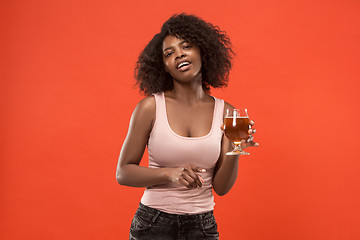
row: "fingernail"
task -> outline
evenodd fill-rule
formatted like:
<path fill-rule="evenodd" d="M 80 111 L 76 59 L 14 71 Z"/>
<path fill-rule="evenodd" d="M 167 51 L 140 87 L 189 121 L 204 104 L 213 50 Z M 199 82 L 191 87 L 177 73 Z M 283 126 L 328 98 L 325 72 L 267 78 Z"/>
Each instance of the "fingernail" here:
<path fill-rule="evenodd" d="M 204 181 L 202 177 L 200 175 L 199 178 L 202 183 L 204 183 Z"/>

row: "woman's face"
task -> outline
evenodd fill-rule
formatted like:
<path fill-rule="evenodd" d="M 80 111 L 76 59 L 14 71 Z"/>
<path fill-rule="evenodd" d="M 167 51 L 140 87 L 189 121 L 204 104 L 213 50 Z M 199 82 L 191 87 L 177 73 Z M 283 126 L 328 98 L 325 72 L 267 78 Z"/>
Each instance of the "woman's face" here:
<path fill-rule="evenodd" d="M 189 81 L 193 80 L 201 74 L 201 65 L 202 67 L 200 49 L 196 46 L 190 43 L 185 40 L 172 35 L 168 35 L 163 42 L 163 60 L 166 71 L 176 80 L 189 82 Z"/>

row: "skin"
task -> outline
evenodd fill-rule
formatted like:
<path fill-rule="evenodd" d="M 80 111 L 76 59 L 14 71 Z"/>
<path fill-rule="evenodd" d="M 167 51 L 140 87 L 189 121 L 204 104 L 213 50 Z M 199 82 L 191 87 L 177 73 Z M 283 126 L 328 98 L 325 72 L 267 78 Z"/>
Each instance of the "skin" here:
<path fill-rule="evenodd" d="M 174 87 L 172 90 L 165 92 L 165 98 L 169 125 L 176 134 L 186 137 L 199 137 L 208 134 L 211 128 L 213 112 L 215 103 L 213 98 L 204 92 L 202 88 L 201 67 L 201 60 L 200 49 L 196 46 L 188 42 L 171 35 L 168 35 L 163 42 L 163 59 L 165 70 L 173 77 Z M 190 189 L 201 187 L 203 181 L 198 173 L 206 171 L 192 164 L 173 168 L 151 168 L 139 166 L 155 120 L 155 100 L 153 96 L 145 98 L 138 103 L 132 115 L 127 136 L 122 147 L 119 158 L 116 175 L 117 181 L 122 185 L 137 187 L 147 187 L 174 182 L 178 182 Z M 221 196 L 229 192 L 235 182 L 237 176 L 239 156 L 226 156 L 226 152 L 232 150 L 234 146 L 224 135 L 221 144 L 221 152 L 215 168 L 213 179 L 213 187 L 215 192 Z M 181 70 L 177 68 L 179 62 L 186 61 L 192 63 Z M 258 144 L 251 141 L 242 143 L 243 148 L 254 146 L 258 146 Z M 224 113 L 229 109 L 235 108 L 228 103 L 225 103 Z M 249 133 L 251 134 L 255 133 L 255 128 Z M 251 121 L 251 125 L 255 124 Z"/>

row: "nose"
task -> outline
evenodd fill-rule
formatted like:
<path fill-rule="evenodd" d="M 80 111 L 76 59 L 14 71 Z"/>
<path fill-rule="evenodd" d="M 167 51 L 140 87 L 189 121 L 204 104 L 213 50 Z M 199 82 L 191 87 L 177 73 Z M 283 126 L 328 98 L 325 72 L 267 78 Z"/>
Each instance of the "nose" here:
<path fill-rule="evenodd" d="M 177 54 L 176 58 L 174 59 L 179 59 L 184 57 L 187 55 L 185 53 L 180 50 Z"/>

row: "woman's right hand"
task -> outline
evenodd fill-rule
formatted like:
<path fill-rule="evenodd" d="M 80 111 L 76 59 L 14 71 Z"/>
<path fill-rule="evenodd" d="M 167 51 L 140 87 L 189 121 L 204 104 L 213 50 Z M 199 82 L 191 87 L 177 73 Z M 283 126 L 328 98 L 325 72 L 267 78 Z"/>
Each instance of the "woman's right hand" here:
<path fill-rule="evenodd" d="M 177 182 L 185 186 L 190 189 L 193 189 L 198 187 L 202 187 L 202 184 L 204 181 L 200 175 L 199 173 L 206 172 L 206 170 L 202 168 L 197 167 L 191 164 L 190 164 L 183 167 L 174 168 L 170 169 L 169 173 L 169 177 L 171 182 Z"/>

